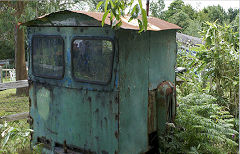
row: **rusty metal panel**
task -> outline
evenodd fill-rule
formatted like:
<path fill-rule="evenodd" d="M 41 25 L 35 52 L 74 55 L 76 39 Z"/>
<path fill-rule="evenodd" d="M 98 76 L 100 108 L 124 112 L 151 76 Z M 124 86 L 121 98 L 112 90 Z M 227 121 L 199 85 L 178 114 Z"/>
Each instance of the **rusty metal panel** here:
<path fill-rule="evenodd" d="M 157 123 L 156 119 L 157 121 L 156 108 L 156 95 L 155 97 L 156 93 L 155 90 L 149 90 L 148 97 L 148 134 L 150 134 L 156 131 L 157 131 Z"/>
<path fill-rule="evenodd" d="M 85 83 L 74 80 L 72 75 L 71 50 L 71 45 L 73 38 L 81 36 L 88 37 L 102 37 L 114 39 L 115 35 L 112 29 L 97 27 L 30 27 L 28 30 L 29 36 L 28 40 L 30 52 L 28 59 L 30 64 L 29 67 L 30 95 L 30 106 L 31 126 L 34 130 L 32 137 L 32 144 L 43 143 L 46 153 L 50 153 L 54 151 L 59 152 L 66 150 L 85 153 L 113 153 L 118 152 L 119 117 L 118 116 L 119 112 L 118 89 L 117 91 L 118 83 L 116 79 L 117 62 L 113 64 L 111 81 L 107 85 L 103 85 L 90 83 Z M 31 41 L 34 35 L 58 35 L 62 37 L 65 43 L 64 50 L 64 59 L 65 63 L 64 68 L 64 75 L 62 79 L 57 79 L 35 76 L 34 76 L 32 71 L 33 63 L 31 48 L 32 46 Z M 116 47 L 114 58 L 116 60 L 117 51 Z"/>
<path fill-rule="evenodd" d="M 35 83 L 34 90 L 31 90 L 32 104 L 30 115 L 34 119 L 33 126 L 34 130 L 33 143 L 42 142 L 51 148 L 64 146 L 64 141 L 69 149 L 74 148 L 78 150 L 87 150 L 99 153 L 105 151 L 109 153 L 113 153 L 118 150 L 118 139 L 115 135 L 118 131 L 118 119 L 114 119 L 118 112 L 118 103 L 115 98 L 117 96 L 117 92 L 108 92 L 81 90 L 53 87 Z M 32 97 L 32 93 L 36 94 Z"/>
<path fill-rule="evenodd" d="M 149 31 L 142 33 L 139 35 L 133 25 L 129 25 L 128 30 L 122 29 L 115 31 L 109 27 L 28 27 L 29 36 L 28 40 L 30 52 L 29 63 L 30 99 L 30 112 L 31 126 L 34 130 L 34 134 L 32 134 L 32 144 L 40 143 L 44 143 L 45 150 L 49 153 L 55 151 L 60 153 L 75 151 L 83 153 L 143 153 L 149 151 L 149 139 L 152 133 L 155 134 L 157 129 L 164 127 L 166 114 L 166 100 L 156 100 L 156 91 L 157 87 L 162 81 L 167 80 L 175 84 L 175 73 L 174 69 L 176 56 L 176 45 L 175 30 L 171 30 L 155 32 Z M 112 41 L 115 52 L 113 56 L 114 61 L 113 63 L 110 81 L 106 84 L 100 84 L 75 80 L 73 72 L 73 57 L 71 45 L 75 38 L 81 37 L 88 38 L 107 38 Z M 64 44 L 64 75 L 60 78 L 52 79 L 44 77 L 34 76 L 32 69 L 33 65 L 32 52 L 32 38 L 36 35 L 56 35 L 62 37 Z M 100 14 L 90 13 L 78 16 L 78 14 L 67 11 L 61 11 L 62 16 L 57 16 L 58 13 L 43 17 L 42 19 L 56 20 L 58 26 L 64 26 L 66 22 L 77 25 L 89 20 L 94 21 L 102 18 Z M 41 19 L 42 22 L 34 21 L 30 24 L 47 24 L 49 23 Z M 74 20 L 68 20 L 73 17 L 74 15 Z"/>
<path fill-rule="evenodd" d="M 35 20 L 29 21 L 21 25 L 30 26 L 35 26 L 39 25 L 46 26 L 101 26 L 102 19 L 103 13 L 101 12 L 94 12 L 76 11 L 72 11 L 64 10 L 66 11 L 61 11 L 49 14 L 39 17 Z M 153 31 L 159 31 L 171 29 L 181 29 L 181 27 L 158 18 L 152 17 L 148 17 L 148 30 Z M 127 21 L 131 18 L 128 16 L 123 16 L 125 17 L 121 17 L 122 23 L 121 28 L 124 29 L 139 30 L 138 23 L 139 22 L 135 19 L 130 22 Z M 106 17 L 105 24 L 107 25 L 111 25 L 110 18 L 110 14 Z"/>
<path fill-rule="evenodd" d="M 119 45 L 119 61 L 120 93 L 119 97 L 120 101 L 119 108 L 120 113 L 119 150 L 120 154 L 134 154 L 146 152 L 148 149 L 148 135 L 147 124 L 148 92 L 148 53 L 149 46 L 148 41 L 149 33 L 147 32 L 140 35 L 135 31 L 125 30 L 118 31 Z"/>
<path fill-rule="evenodd" d="M 166 80 L 170 81 L 175 84 L 175 74 L 176 54 L 176 31 L 174 30 L 168 30 L 166 31 L 154 32 L 150 32 L 150 45 L 149 72 L 149 89 L 151 90 L 156 89 L 159 84 L 163 81 Z"/>
<path fill-rule="evenodd" d="M 165 133 L 167 127 L 167 123 L 173 123 L 175 118 L 176 110 L 176 88 L 174 84 L 172 82 L 168 81 L 164 81 L 160 83 L 155 91 L 156 91 L 156 103 L 157 119 L 157 123 L 158 135 L 161 135 Z"/>

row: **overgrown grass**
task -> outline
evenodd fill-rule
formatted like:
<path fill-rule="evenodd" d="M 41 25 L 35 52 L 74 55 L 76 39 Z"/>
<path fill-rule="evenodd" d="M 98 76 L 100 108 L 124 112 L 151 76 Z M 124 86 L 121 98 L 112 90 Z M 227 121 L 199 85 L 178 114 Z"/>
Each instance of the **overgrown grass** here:
<path fill-rule="evenodd" d="M 3 77 L 2 83 L 3 82 L 4 83 L 8 82 L 12 82 L 9 77 L 7 78 Z"/>
<path fill-rule="evenodd" d="M 25 120 L 21 120 L 10 122 L 8 122 L 0 121 L 0 153 L 30 153 L 30 135 L 29 124 L 27 123 L 27 119 L 23 119 Z M 0 117 L 4 116 L 23 112 L 27 112 L 29 109 L 28 104 L 28 97 L 26 96 L 16 96 L 16 89 L 11 89 L 9 90 L 1 91 L 0 94 Z"/>
<path fill-rule="evenodd" d="M 26 96 L 16 96 L 16 89 L 8 89 L 10 90 L 1 91 L 0 94 L 0 116 L 3 116 L 18 113 L 23 112 L 27 112 L 29 110 L 28 101 L 28 97 Z"/>

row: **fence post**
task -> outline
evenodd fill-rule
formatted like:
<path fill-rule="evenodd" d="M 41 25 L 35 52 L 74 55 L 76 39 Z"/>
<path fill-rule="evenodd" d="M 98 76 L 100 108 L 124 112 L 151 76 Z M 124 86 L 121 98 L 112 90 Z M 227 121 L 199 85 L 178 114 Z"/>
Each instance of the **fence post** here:
<path fill-rule="evenodd" d="M 0 82 L 1 84 L 3 79 L 2 72 L 2 66 L 0 66 Z"/>

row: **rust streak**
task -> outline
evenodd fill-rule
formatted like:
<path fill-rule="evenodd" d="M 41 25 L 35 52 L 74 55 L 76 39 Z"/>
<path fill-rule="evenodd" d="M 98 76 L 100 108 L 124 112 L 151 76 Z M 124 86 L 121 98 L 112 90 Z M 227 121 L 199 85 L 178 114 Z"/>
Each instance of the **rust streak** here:
<path fill-rule="evenodd" d="M 91 97 L 88 97 L 88 101 L 91 102 Z"/>
<path fill-rule="evenodd" d="M 107 151 L 103 150 L 102 149 L 102 154 L 109 154 Z"/>
<path fill-rule="evenodd" d="M 67 147 L 66 140 L 64 140 L 63 149 L 64 147 L 64 153 L 67 153 Z"/>
<path fill-rule="evenodd" d="M 155 131 L 154 126 L 155 118 L 154 114 L 155 116 L 154 112 L 155 96 L 155 91 L 149 91 L 148 102 L 148 134 L 153 133 L 151 132 Z"/>
<path fill-rule="evenodd" d="M 115 136 L 118 140 L 119 135 L 117 131 L 115 131 Z"/>

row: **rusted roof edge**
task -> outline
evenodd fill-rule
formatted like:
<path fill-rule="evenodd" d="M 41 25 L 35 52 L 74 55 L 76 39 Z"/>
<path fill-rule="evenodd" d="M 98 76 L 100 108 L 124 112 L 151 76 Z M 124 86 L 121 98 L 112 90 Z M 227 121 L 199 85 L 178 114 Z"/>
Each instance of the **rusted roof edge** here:
<path fill-rule="evenodd" d="M 41 22 L 46 22 L 50 16 L 63 13 L 75 13 L 85 15 L 98 21 L 101 22 L 102 22 L 102 19 L 103 13 L 99 12 L 92 12 L 78 11 L 62 10 L 64 11 L 60 11 L 44 15 L 37 18 L 38 19 L 31 20 L 27 22 L 20 24 L 23 26 L 35 26 Z M 148 30 L 153 31 L 157 31 L 174 29 L 177 30 L 181 29 L 181 27 L 163 20 L 153 17 L 148 17 Z M 139 30 L 138 24 L 137 20 L 133 20 L 130 22 L 128 22 L 129 18 L 128 16 L 123 16 L 125 17 L 121 17 L 122 21 L 122 25 L 119 27 L 123 29 Z M 107 25 L 111 25 L 110 19 L 110 15 L 108 15 L 105 21 L 106 26 Z M 101 26 L 101 25 L 99 22 L 99 26 Z M 55 26 L 57 25 L 53 25 L 51 26 Z"/>

